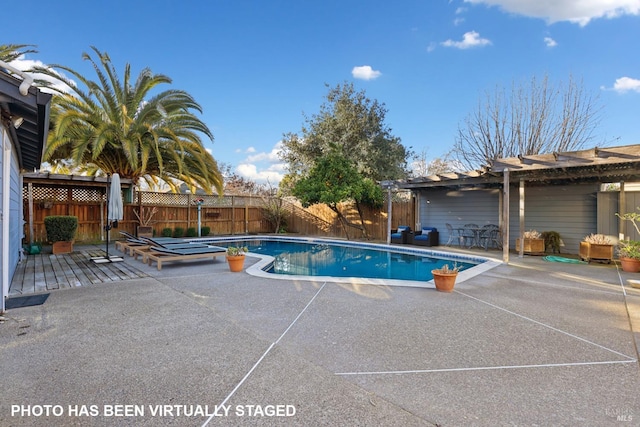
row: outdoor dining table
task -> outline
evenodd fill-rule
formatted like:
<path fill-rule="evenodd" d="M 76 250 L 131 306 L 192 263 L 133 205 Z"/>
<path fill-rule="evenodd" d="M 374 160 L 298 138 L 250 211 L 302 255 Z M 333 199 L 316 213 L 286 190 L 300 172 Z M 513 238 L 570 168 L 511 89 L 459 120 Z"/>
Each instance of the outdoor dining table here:
<path fill-rule="evenodd" d="M 470 248 L 479 247 L 483 247 L 481 244 L 481 240 L 482 234 L 484 230 L 482 227 L 464 227 L 463 230 L 471 233 L 470 244 L 466 247 Z"/>
<path fill-rule="evenodd" d="M 481 247 L 480 242 L 481 235 L 483 230 L 481 227 L 454 227 L 453 231 L 458 235 L 454 236 L 458 239 L 460 246 L 465 246 L 469 248 L 477 247 Z M 466 246 L 465 241 L 469 238 L 470 243 Z"/>

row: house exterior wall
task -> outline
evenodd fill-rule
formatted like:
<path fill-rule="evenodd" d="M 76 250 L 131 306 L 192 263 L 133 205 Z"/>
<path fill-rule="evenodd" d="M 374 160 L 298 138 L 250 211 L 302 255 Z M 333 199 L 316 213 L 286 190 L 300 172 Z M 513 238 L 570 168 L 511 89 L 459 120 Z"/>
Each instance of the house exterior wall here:
<path fill-rule="evenodd" d="M 579 243 L 586 235 L 597 232 L 597 193 L 599 189 L 599 184 L 578 184 L 567 186 L 552 185 L 544 186 L 525 186 L 525 226 L 523 231 L 531 230 L 544 231 L 558 231 L 565 246 L 560 248 L 562 252 L 574 254 L 579 253 Z M 519 237 L 519 191 L 517 186 L 511 186 L 510 203 L 510 246 L 515 249 L 515 239 Z"/>
<path fill-rule="evenodd" d="M 625 190 L 625 200 L 626 212 L 630 213 L 634 212 L 636 213 L 640 213 L 640 191 L 629 192 Z M 640 240 L 640 236 L 630 221 L 624 221 L 623 228 L 624 238 L 634 240 Z M 618 213 L 618 210 L 614 211 Z"/>
<path fill-rule="evenodd" d="M 615 214 L 620 212 L 620 191 L 603 191 L 598 193 L 598 204 L 597 225 L 598 233 L 604 234 L 610 236 L 614 241 L 619 239 L 622 232 L 622 239 L 640 240 L 640 235 L 630 221 L 623 221 L 621 229 L 619 225 L 620 220 Z M 638 213 L 640 206 L 640 191 L 638 191 L 638 185 L 625 185 L 625 212 L 631 213 L 635 212 Z M 626 191 L 629 187 L 633 191 Z"/>
<path fill-rule="evenodd" d="M 0 259 L 8 258 L 8 275 L 4 274 L 4 263 L 0 263 L 0 277 L 8 277 L 10 281 L 14 274 L 20 259 L 20 254 L 23 231 L 21 180 L 16 152 L 7 133 L 4 128 L 0 124 L 0 136 L 1 148 L 3 152 L 0 156 L 0 171 L 4 171 L 4 150 L 5 144 L 9 144 L 11 148 L 10 152 L 9 179 L 10 184 L 9 205 L 4 207 L 4 190 L 3 173 L 0 173 L 0 205 L 0 209 L 2 216 L 2 222 L 9 220 L 8 235 L 5 236 L 4 227 L 0 227 Z M 9 283 L 4 283 L 3 279 L 4 296 L 8 294 Z M 8 253 L 4 252 L 5 244 L 5 239 L 8 239 Z"/>
<path fill-rule="evenodd" d="M 471 188 L 460 190 L 451 190 L 435 188 L 427 190 L 421 190 L 419 198 L 419 225 L 429 227 L 436 227 L 440 235 L 440 244 L 445 245 L 450 237 L 445 224 L 449 222 L 455 229 L 471 222 L 480 226 L 487 224 L 498 224 L 500 216 L 499 200 L 501 190 L 497 189 L 488 190 Z"/>
<path fill-rule="evenodd" d="M 578 184 L 567 186 L 525 186 L 525 222 L 524 231 L 534 229 L 538 231 L 558 231 L 565 245 L 561 250 L 566 253 L 578 253 L 579 243 L 586 235 L 597 232 L 597 193 L 599 188 L 598 184 Z M 445 244 L 450 237 L 445 224 L 449 223 L 455 228 L 471 222 L 480 226 L 487 224 L 499 224 L 500 216 L 500 197 L 501 189 L 474 189 L 452 190 L 434 188 L 420 191 L 419 204 L 419 223 L 423 226 L 434 226 L 440 231 L 440 244 Z M 510 247 L 515 249 L 515 241 L 519 236 L 519 185 L 511 185 L 509 206 L 510 212 Z"/>

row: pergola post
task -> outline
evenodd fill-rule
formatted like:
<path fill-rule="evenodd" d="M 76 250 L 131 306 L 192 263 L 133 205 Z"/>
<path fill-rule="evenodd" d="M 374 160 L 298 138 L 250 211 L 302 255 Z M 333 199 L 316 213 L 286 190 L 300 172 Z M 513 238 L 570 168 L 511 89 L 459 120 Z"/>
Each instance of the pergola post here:
<path fill-rule="evenodd" d="M 509 261 L 509 214 L 510 216 L 509 207 L 509 184 L 510 178 L 509 169 L 505 168 L 503 171 L 503 202 L 502 223 L 503 227 L 502 231 L 503 245 L 503 262 L 508 263 Z"/>

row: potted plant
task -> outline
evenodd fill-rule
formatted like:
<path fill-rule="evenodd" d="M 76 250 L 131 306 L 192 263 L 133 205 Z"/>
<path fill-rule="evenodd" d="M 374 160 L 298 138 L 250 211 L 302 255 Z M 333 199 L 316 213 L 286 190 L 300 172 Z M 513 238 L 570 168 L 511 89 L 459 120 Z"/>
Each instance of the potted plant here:
<path fill-rule="evenodd" d="M 445 264 L 441 267 L 439 269 L 435 269 L 431 271 L 436 289 L 437 290 L 443 292 L 452 292 L 453 290 L 458 273 L 460 271 L 460 267 L 455 262 L 452 268 L 449 264 Z"/>
<path fill-rule="evenodd" d="M 139 222 L 136 233 L 137 237 L 144 237 L 153 238 L 153 228 L 151 225 L 153 222 L 153 218 L 157 212 L 157 208 L 153 207 L 151 210 L 147 209 L 145 213 L 144 208 L 140 207 L 140 211 L 134 209 L 134 213 L 137 218 Z"/>
<path fill-rule="evenodd" d="M 526 254 L 544 254 L 545 250 L 545 242 L 540 232 L 534 230 L 524 231 L 522 238 L 523 240 L 523 252 Z M 521 246 L 520 239 L 516 239 L 516 248 L 519 252 Z"/>
<path fill-rule="evenodd" d="M 618 245 L 618 254 L 621 265 L 623 271 L 630 272 L 640 272 L 640 241 L 632 240 L 621 240 Z"/>
<path fill-rule="evenodd" d="M 613 258 L 613 244 L 610 238 L 602 234 L 591 234 L 586 236 L 582 242 L 580 242 L 579 254 L 582 259 L 588 262 L 592 260 L 605 261 L 610 263 Z"/>
<path fill-rule="evenodd" d="M 549 250 L 553 253 L 560 253 L 560 248 L 563 244 L 559 233 L 555 231 L 546 231 L 541 233 L 541 237 L 543 238 L 545 247 L 545 252 Z"/>
<path fill-rule="evenodd" d="M 618 245 L 618 254 L 623 271 L 632 272 L 640 272 L 640 241 L 634 240 L 621 240 Z M 640 228 L 636 221 L 640 219 L 640 215 L 637 211 L 632 213 L 626 213 L 622 215 L 617 213 L 616 215 L 623 220 L 627 221 L 631 221 L 638 234 L 640 234 Z"/>
<path fill-rule="evenodd" d="M 78 218 L 75 216 L 49 216 L 44 218 L 44 222 L 47 234 L 47 240 L 53 244 L 52 250 L 53 254 L 69 253 L 73 251 L 73 243 L 76 233 L 78 225 Z"/>
<path fill-rule="evenodd" d="M 245 258 L 245 254 L 248 252 L 248 248 L 245 246 L 228 246 L 226 253 L 226 258 L 229 265 L 230 271 L 235 272 L 242 272 Z"/>

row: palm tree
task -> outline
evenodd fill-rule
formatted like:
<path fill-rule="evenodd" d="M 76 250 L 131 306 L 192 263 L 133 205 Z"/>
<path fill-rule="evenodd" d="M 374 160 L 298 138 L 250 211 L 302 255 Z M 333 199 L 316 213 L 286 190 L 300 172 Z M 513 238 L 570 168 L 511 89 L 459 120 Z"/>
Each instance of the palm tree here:
<path fill-rule="evenodd" d="M 200 105 L 188 93 L 178 90 L 167 90 L 152 96 L 150 92 L 158 85 L 171 82 L 170 78 L 164 75 L 152 73 L 148 68 L 143 69 L 132 86 L 130 64 L 125 65 L 124 80 L 120 80 L 107 53 L 103 53 L 91 46 L 98 58 L 98 62 L 85 52 L 82 58 L 91 62 L 98 78 L 96 82 L 65 66 L 35 67 L 34 70 L 52 77 L 68 86 L 68 91 L 50 86 L 57 94 L 53 99 L 51 110 L 51 118 L 54 125 L 45 148 L 44 160 L 54 163 L 69 158 L 74 165 L 95 173 L 102 172 L 107 174 L 116 173 L 137 183 L 142 179 L 152 187 L 161 180 L 167 183 L 173 191 L 177 191 L 181 181 L 186 183 L 193 192 L 198 186 L 211 195 L 213 187 L 222 195 L 223 178 L 213 157 L 206 150 L 199 136 L 200 132 L 213 140 L 213 135 L 206 125 L 192 113 L 192 109 L 202 112 Z M 61 74 L 57 70 L 68 73 L 85 86 L 86 90 L 79 88 L 72 79 Z"/>
<path fill-rule="evenodd" d="M 37 53 L 37 50 L 33 49 L 34 45 L 20 44 L 0 44 L 0 60 L 4 62 L 9 63 L 15 60 L 28 53 Z"/>

